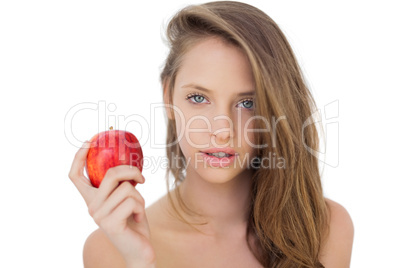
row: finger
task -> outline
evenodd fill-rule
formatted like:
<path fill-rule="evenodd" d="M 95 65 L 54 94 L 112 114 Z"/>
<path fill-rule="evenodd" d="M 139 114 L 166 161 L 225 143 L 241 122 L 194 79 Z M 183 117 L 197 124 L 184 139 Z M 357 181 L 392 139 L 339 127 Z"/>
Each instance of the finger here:
<path fill-rule="evenodd" d="M 90 142 L 86 141 L 82 146 L 77 152 L 72 163 L 71 168 L 69 173 L 69 177 L 86 201 L 87 201 L 87 194 L 89 187 L 92 188 L 92 186 L 89 180 L 85 177 L 84 173 L 84 169 L 87 155 L 90 147 Z"/>
<path fill-rule="evenodd" d="M 139 192 L 130 183 L 126 181 L 116 188 L 103 204 L 101 204 L 99 209 L 92 208 L 92 203 L 90 210 L 93 214 L 93 219 L 94 217 L 95 222 L 99 221 L 104 218 L 108 215 L 122 203 L 123 203 L 125 199 L 129 198 L 133 198 L 137 202 L 143 207 L 145 208 L 145 201 Z"/>
<path fill-rule="evenodd" d="M 86 159 L 90 145 L 90 143 L 86 141 L 87 142 L 84 142 L 82 146 L 76 153 L 70 169 L 69 176 L 73 183 L 76 183 L 78 178 L 84 174 L 83 172 L 85 164 Z"/>
<path fill-rule="evenodd" d="M 127 198 L 107 217 L 101 221 L 101 226 L 105 230 L 110 234 L 118 234 L 122 233 L 125 229 L 127 225 L 127 220 L 134 215 L 141 214 L 145 214 L 145 209 L 140 203 L 136 201 L 132 198 Z"/>
<path fill-rule="evenodd" d="M 133 166 L 125 165 L 121 165 L 108 169 L 100 185 L 97 199 L 98 205 L 104 202 L 110 195 L 114 191 L 121 181 L 132 180 L 141 183 L 145 180 L 138 168 Z"/>

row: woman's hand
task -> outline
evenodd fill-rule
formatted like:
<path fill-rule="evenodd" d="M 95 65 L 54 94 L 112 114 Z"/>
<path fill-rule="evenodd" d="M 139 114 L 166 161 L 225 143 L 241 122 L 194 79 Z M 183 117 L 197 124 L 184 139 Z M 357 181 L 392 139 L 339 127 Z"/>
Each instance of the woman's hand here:
<path fill-rule="evenodd" d="M 108 170 L 99 188 L 94 188 L 84 174 L 84 169 L 87 155 L 90 143 L 86 141 L 76 154 L 69 175 L 70 178 L 83 197 L 88 207 L 90 214 L 100 229 L 102 229 L 110 240 L 119 251 L 125 260 L 128 267 L 152 267 L 155 259 L 155 253 L 150 241 L 150 233 L 145 211 L 145 203 L 143 198 L 139 192 L 126 180 L 133 180 L 139 183 L 146 181 L 137 167 L 125 165 L 115 167 Z"/>

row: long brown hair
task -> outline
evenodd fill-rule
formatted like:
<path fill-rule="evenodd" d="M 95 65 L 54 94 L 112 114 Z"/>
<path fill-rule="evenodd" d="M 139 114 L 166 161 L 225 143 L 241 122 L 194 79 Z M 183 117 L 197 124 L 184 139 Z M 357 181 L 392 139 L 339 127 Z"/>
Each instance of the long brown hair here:
<path fill-rule="evenodd" d="M 303 125 L 311 116 L 316 109 L 314 100 L 304 81 L 302 73 L 292 50 L 284 35 L 276 23 L 267 15 L 259 9 L 244 3 L 229 1 L 219 1 L 189 6 L 179 11 L 170 21 L 166 30 L 170 51 L 161 74 L 161 81 L 165 88 L 165 93 L 171 103 L 176 75 L 180 67 L 183 56 L 197 42 L 208 37 L 218 37 L 242 50 L 250 62 L 256 86 L 255 114 L 268 120 L 276 118 L 275 131 L 259 132 L 256 137 L 257 144 L 266 144 L 266 147 L 257 149 L 257 154 L 262 160 L 274 154 L 285 158 L 286 168 L 256 168 L 253 174 L 252 198 L 248 228 L 248 243 L 255 256 L 264 267 L 323 267 L 318 258 L 322 243 L 328 234 L 329 212 L 323 194 L 317 158 L 305 148 L 318 151 L 319 142 L 317 129 L 313 123 L 308 126 Z M 175 177 L 175 186 L 185 179 L 185 164 L 174 159 L 182 159 L 183 155 L 178 144 L 174 118 L 169 118 L 167 128 L 167 155 L 170 164 L 166 174 L 169 179 L 169 172 Z M 255 128 L 265 128 L 266 124 L 257 121 Z M 169 199 L 174 207 L 172 196 L 168 192 Z M 181 200 L 176 187 L 175 194 Z M 282 117 L 287 120 L 277 120 Z"/>

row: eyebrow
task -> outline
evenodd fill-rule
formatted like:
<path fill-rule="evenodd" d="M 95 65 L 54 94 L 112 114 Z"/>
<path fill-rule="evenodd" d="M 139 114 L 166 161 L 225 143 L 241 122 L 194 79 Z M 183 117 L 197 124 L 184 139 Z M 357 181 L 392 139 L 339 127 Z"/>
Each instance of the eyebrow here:
<path fill-rule="evenodd" d="M 196 84 L 190 83 L 192 84 L 183 85 L 182 88 L 193 88 L 198 90 L 203 91 L 207 93 L 211 93 L 212 95 L 213 91 L 211 90 Z M 255 91 L 253 90 L 254 91 L 241 92 L 235 95 L 240 96 L 251 96 L 255 95 Z"/>

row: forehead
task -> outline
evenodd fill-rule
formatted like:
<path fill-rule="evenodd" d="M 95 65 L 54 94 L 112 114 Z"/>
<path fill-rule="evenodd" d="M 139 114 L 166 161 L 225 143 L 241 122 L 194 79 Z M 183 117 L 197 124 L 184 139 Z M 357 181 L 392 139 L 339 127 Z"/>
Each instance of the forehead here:
<path fill-rule="evenodd" d="M 197 43 L 184 55 L 182 63 L 176 78 L 178 89 L 187 84 L 200 84 L 204 87 L 218 91 L 249 91 L 254 88 L 254 81 L 249 60 L 243 51 L 239 48 L 223 41 L 218 38 L 208 38 Z"/>

